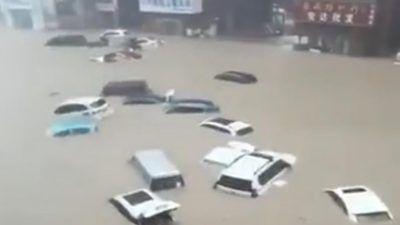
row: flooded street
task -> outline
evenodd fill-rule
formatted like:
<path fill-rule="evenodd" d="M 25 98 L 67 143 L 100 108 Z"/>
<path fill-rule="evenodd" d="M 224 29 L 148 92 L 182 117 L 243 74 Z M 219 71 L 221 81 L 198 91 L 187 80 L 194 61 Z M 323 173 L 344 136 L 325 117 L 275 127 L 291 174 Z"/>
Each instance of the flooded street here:
<path fill-rule="evenodd" d="M 400 214 L 400 183 L 398 179 L 400 150 L 400 67 L 394 66 L 390 60 L 361 58 L 293 52 L 261 43 L 187 39 L 179 37 L 167 37 L 165 46 L 154 51 L 145 51 L 143 60 L 136 61 L 124 61 L 111 64 L 95 64 L 87 59 L 108 52 L 106 48 L 47 48 L 42 45 L 55 33 L 42 33 L 1 30 L 0 42 L 1 76 L 0 96 L 3 107 L 0 118 L 2 126 L 0 169 L 1 187 L 0 224 L 9 225 L 104 225 L 131 224 L 107 201 L 115 195 L 146 186 L 139 172 L 128 162 L 136 150 L 155 148 L 164 149 L 184 174 L 187 186 L 181 190 L 161 192 L 161 196 L 179 202 L 182 206 L 174 215 L 181 225 L 299 225 L 343 225 L 352 223 L 322 190 L 326 188 L 350 185 L 365 185 L 376 191 L 391 210 L 396 220 Z M 279 188 L 274 187 L 257 199 L 248 199 L 213 190 L 212 185 L 216 178 L 199 160 L 214 147 L 233 139 L 229 136 L 199 127 L 198 123 L 211 115 L 165 115 L 160 106 L 122 106 L 120 98 L 109 99 L 116 113 L 102 122 L 98 134 L 60 139 L 45 137 L 45 130 L 55 118 L 52 113 L 56 106 L 66 98 L 99 94 L 103 85 L 110 80 L 145 79 L 156 93 L 163 93 L 170 88 L 176 88 L 177 97 L 198 97 L 214 100 L 221 108 L 221 114 L 229 118 L 240 119 L 253 125 L 255 132 L 237 140 L 248 141 L 260 147 L 295 154 L 298 160 L 293 172 L 286 178 L 288 185 Z M 214 80 L 212 76 L 226 70 L 238 70 L 254 73 L 260 82 L 253 85 L 241 85 Z M 60 92 L 57 96 L 48 96 L 53 92 Z"/>

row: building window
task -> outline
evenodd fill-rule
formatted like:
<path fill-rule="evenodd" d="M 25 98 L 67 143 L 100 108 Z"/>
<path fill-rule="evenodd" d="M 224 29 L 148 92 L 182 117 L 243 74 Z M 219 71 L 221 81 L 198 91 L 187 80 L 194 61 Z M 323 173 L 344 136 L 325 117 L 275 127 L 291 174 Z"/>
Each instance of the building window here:
<path fill-rule="evenodd" d="M 63 16 L 72 16 L 77 15 L 75 7 L 76 1 L 77 0 L 56 0 L 55 4 L 56 8 L 57 14 Z"/>

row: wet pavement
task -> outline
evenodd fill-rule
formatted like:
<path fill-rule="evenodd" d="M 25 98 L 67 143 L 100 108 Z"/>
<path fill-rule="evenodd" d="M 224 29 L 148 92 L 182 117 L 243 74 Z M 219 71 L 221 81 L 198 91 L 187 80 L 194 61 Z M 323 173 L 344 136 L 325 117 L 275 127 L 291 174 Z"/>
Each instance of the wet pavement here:
<path fill-rule="evenodd" d="M 131 224 L 107 202 L 111 196 L 146 186 L 140 174 L 128 162 L 136 150 L 152 148 L 163 148 L 184 174 L 187 186 L 182 190 L 162 192 L 161 196 L 178 202 L 183 206 L 174 214 L 180 224 L 195 225 L 263 225 L 267 224 L 282 225 L 306 224 L 311 225 L 343 225 L 351 223 L 335 204 L 321 190 L 325 188 L 345 185 L 364 184 L 375 190 L 386 203 L 396 218 L 400 213 L 400 183 L 398 179 L 400 149 L 400 105 L 400 69 L 387 60 L 293 52 L 261 43 L 187 39 L 179 37 L 165 37 L 167 45 L 154 51 L 146 51 L 142 60 L 103 64 L 90 63 L 88 58 L 108 52 L 111 49 L 65 48 L 47 48 L 42 45 L 53 33 L 1 30 L 0 43 L 1 75 L 0 96 L 3 107 L 0 118 L 3 130 L 0 142 L 1 188 L 0 223 L 10 225 L 82 224 L 89 225 Z M 175 87 L 178 96 L 208 98 L 220 105 L 223 116 L 252 123 L 255 133 L 237 140 L 248 141 L 258 146 L 295 154 L 298 160 L 293 173 L 287 177 L 288 184 L 280 188 L 275 187 L 256 200 L 239 197 L 212 190 L 213 174 L 199 162 L 212 147 L 224 144 L 233 138 L 196 126 L 199 122 L 211 115 L 165 115 L 159 106 L 123 106 L 118 98 L 109 99 L 116 111 L 115 115 L 102 121 L 99 134 L 61 139 L 45 137 L 45 130 L 55 118 L 52 113 L 56 105 L 66 98 L 99 94 L 103 85 L 110 80 L 146 79 L 154 91 L 162 92 Z M 240 70 L 256 74 L 259 81 L 256 85 L 240 85 L 213 80 L 213 75 L 226 70 Z"/>

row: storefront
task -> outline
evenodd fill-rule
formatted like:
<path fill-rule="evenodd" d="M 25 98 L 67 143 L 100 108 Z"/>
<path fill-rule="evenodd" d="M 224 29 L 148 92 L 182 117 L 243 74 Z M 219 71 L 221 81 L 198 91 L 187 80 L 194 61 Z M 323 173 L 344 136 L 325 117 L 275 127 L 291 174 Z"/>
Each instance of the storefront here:
<path fill-rule="evenodd" d="M 390 12 L 389 8 L 391 0 L 380 1 L 374 0 L 299 0 L 296 5 L 295 12 L 296 34 L 308 37 L 308 44 L 311 46 L 317 46 L 333 53 L 352 55 L 374 55 L 379 54 L 384 46 L 389 31 L 387 26 L 390 22 Z"/>

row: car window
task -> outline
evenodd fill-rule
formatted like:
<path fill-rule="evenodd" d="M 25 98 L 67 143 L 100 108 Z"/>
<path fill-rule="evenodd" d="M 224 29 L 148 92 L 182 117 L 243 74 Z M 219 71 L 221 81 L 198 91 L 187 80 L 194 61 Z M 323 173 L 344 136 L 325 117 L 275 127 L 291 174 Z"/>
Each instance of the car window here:
<path fill-rule="evenodd" d="M 68 130 L 65 130 L 61 131 L 54 133 L 54 136 L 57 137 L 64 137 L 69 135 L 70 133 L 70 131 Z"/>
<path fill-rule="evenodd" d="M 246 180 L 229 176 L 225 176 L 224 174 L 218 181 L 217 184 L 222 186 L 238 190 L 243 191 L 251 192 L 252 190 L 251 182 L 250 180 Z"/>
<path fill-rule="evenodd" d="M 374 222 L 380 222 L 392 220 L 387 212 L 374 212 L 376 213 L 358 214 L 356 215 L 358 222 L 362 223 L 363 222 L 369 222 L 367 223 Z"/>
<path fill-rule="evenodd" d="M 55 114 L 63 114 L 75 112 L 83 111 L 87 110 L 87 107 L 81 104 L 67 104 L 69 105 L 65 105 L 61 106 L 55 110 Z"/>
<path fill-rule="evenodd" d="M 145 192 L 141 191 L 139 192 L 137 192 L 130 195 L 124 196 L 124 199 L 132 205 L 136 205 L 153 199 L 152 197 Z"/>
<path fill-rule="evenodd" d="M 90 132 L 90 129 L 88 128 L 75 128 L 73 129 L 72 130 L 72 134 L 77 135 L 82 134 L 86 134 Z"/>
<path fill-rule="evenodd" d="M 184 186 L 184 182 L 182 176 L 178 175 L 179 176 L 174 176 L 162 178 L 153 179 L 151 182 L 150 187 L 151 190 L 154 191 L 170 189 Z"/>
<path fill-rule="evenodd" d="M 244 135 L 245 135 L 254 131 L 255 130 L 251 127 L 247 127 L 249 128 L 239 129 L 241 130 L 237 131 L 237 135 L 241 136 Z"/>
<path fill-rule="evenodd" d="M 349 189 L 345 189 L 344 188 L 343 193 L 349 194 L 350 193 L 358 193 L 367 191 L 363 188 L 353 188 Z"/>
<path fill-rule="evenodd" d="M 100 99 L 90 104 L 91 107 L 96 108 L 100 107 L 106 104 L 106 101 L 104 99 Z"/>
<path fill-rule="evenodd" d="M 57 114 L 61 114 L 73 112 L 72 111 L 71 105 L 63 105 L 65 106 L 61 106 L 56 109 L 54 113 Z"/>
<path fill-rule="evenodd" d="M 216 118 L 211 120 L 214 122 L 219 123 L 225 125 L 229 125 L 231 123 L 235 122 L 235 121 L 227 119 L 221 118 Z"/>
<path fill-rule="evenodd" d="M 265 171 L 258 177 L 258 180 L 261 185 L 265 185 L 267 183 L 280 173 L 285 169 L 289 167 L 290 167 L 290 165 L 282 160 L 280 160 L 276 162 Z"/>
<path fill-rule="evenodd" d="M 229 133 L 231 132 L 227 129 L 223 129 L 225 128 L 217 127 L 212 125 L 206 124 L 201 125 L 204 127 L 205 127 L 218 131 L 225 133 L 231 134 Z"/>

